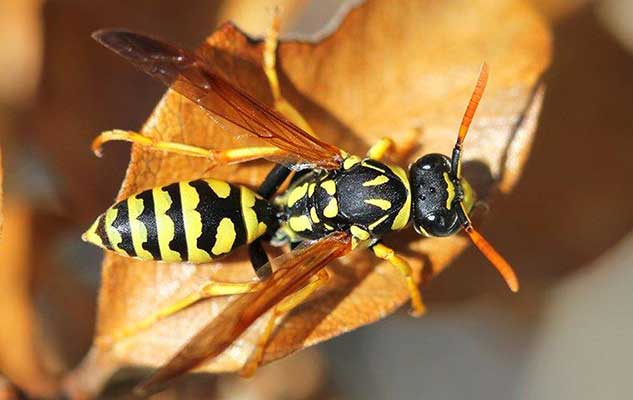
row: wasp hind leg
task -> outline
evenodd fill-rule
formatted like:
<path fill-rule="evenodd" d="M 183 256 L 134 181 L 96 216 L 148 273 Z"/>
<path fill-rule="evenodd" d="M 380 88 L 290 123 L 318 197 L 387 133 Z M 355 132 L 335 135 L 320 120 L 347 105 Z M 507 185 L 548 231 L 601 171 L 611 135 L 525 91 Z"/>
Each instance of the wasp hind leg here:
<path fill-rule="evenodd" d="M 330 277 L 329 273 L 326 269 L 322 269 L 317 275 L 313 277 L 307 285 L 287 297 L 273 308 L 272 312 L 256 344 L 254 349 L 246 363 L 239 374 L 244 377 L 249 377 L 253 375 L 263 360 L 265 350 L 273 333 L 278 319 L 286 315 L 295 308 L 301 304 L 328 281 Z"/>
<path fill-rule="evenodd" d="M 407 261 L 397 255 L 394 250 L 379 242 L 371 247 L 375 255 L 379 258 L 387 261 L 401 273 L 405 279 L 410 294 L 412 309 L 410 314 L 417 317 L 425 314 L 426 308 L 422 300 L 419 288 L 415 281 L 414 281 L 411 268 Z"/>
<path fill-rule="evenodd" d="M 241 294 L 250 292 L 256 289 L 257 281 L 240 283 L 220 282 L 212 281 L 205 284 L 195 292 L 188 295 L 160 309 L 156 312 L 144 318 L 136 323 L 126 327 L 110 335 L 104 336 L 97 339 L 97 344 L 102 347 L 108 348 L 117 342 L 130 337 L 148 328 L 157 322 L 170 316 L 200 301 L 211 297 Z"/>

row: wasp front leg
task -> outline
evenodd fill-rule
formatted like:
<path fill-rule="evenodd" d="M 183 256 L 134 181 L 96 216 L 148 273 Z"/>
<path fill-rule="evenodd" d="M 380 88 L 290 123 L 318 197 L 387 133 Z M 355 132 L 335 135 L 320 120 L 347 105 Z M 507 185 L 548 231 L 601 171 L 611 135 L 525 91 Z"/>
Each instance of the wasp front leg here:
<path fill-rule="evenodd" d="M 272 314 L 269 318 L 264 329 L 261 334 L 251 355 L 239 374 L 244 377 L 249 377 L 253 375 L 263 360 L 265 349 L 273 333 L 278 319 L 286 315 L 312 295 L 316 290 L 324 285 L 329 280 L 330 275 L 327 269 L 322 269 L 307 285 L 287 297 L 272 310 Z"/>
<path fill-rule="evenodd" d="M 396 146 L 393 139 L 385 137 L 381 139 L 373 145 L 370 148 L 367 153 L 367 157 L 374 160 L 381 161 L 390 154 L 395 162 L 399 163 L 407 159 L 418 145 L 418 139 L 420 135 L 420 128 L 412 128 L 408 130 L 402 143 Z"/>
<path fill-rule="evenodd" d="M 170 316 L 200 301 L 211 297 L 241 294 L 256 290 L 258 281 L 238 283 L 222 282 L 211 281 L 205 284 L 195 292 L 176 301 L 162 308 L 139 321 L 109 335 L 97 339 L 97 345 L 107 348 L 120 341 L 130 337 L 148 328 L 157 322 Z"/>
<path fill-rule="evenodd" d="M 413 277 L 411 268 L 407 261 L 397 255 L 394 250 L 379 242 L 371 247 L 375 255 L 379 258 L 387 261 L 397 269 L 404 277 L 410 294 L 412 309 L 411 314 L 416 317 L 425 314 L 426 308 L 423 303 L 419 288 Z"/>

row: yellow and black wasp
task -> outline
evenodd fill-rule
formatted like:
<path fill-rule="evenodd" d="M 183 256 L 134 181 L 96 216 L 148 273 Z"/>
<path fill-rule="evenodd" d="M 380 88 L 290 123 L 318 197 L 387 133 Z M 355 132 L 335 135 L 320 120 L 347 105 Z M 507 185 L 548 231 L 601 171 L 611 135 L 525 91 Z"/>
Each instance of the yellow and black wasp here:
<path fill-rule="evenodd" d="M 276 33 L 274 28 L 265 41 L 265 69 L 275 100 L 275 111 L 232 84 L 223 74 L 194 53 L 137 33 L 121 30 L 101 30 L 92 35 L 97 41 L 212 114 L 260 139 L 266 145 L 226 150 L 205 149 L 181 143 L 154 141 L 138 133 L 118 130 L 104 132 L 93 143 L 96 152 L 105 141 L 126 140 L 158 150 L 209 158 L 224 163 L 236 163 L 262 158 L 278 162 L 257 190 L 214 179 L 201 179 L 175 183 L 143 191 L 115 204 L 99 217 L 83 236 L 85 240 L 124 256 L 156 261 L 205 263 L 230 253 L 239 246 L 248 245 L 251 262 L 259 278 L 259 282 L 235 283 L 211 282 L 194 295 L 161 310 L 120 334 L 125 337 L 205 296 L 241 294 L 140 388 L 148 391 L 220 354 L 254 322 L 270 309 L 274 312 L 244 370 L 251 373 L 259 364 L 276 319 L 302 302 L 328 279 L 325 265 L 357 248 L 370 250 L 378 257 L 388 261 L 401 272 L 408 285 L 414 314 L 423 314 L 424 304 L 408 263 L 380 241 L 384 235 L 412 226 L 423 236 L 450 236 L 463 229 L 474 243 L 499 271 L 513 291 L 518 290 L 518 282 L 511 267 L 474 228 L 469 217 L 476 195 L 461 173 L 462 145 L 487 82 L 488 68 L 485 63 L 462 121 L 451 159 L 441 154 L 428 154 L 415 161 L 407 170 L 381 161 L 393 147 L 393 142 L 386 138 L 373 145 L 364 158 L 350 154 L 315 137 L 306 122 L 280 95 L 274 68 Z M 270 261 L 262 246 L 262 241 L 277 245 L 290 244 L 292 251 Z M 294 171 L 286 191 L 277 191 Z"/>

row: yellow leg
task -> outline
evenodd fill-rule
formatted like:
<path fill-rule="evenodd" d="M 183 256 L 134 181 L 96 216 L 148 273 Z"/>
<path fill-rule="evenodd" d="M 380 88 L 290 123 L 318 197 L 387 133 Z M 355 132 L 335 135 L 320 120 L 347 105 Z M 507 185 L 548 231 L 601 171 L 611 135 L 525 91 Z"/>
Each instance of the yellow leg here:
<path fill-rule="evenodd" d="M 394 143 L 392 139 L 388 138 L 383 138 L 371 146 L 367 153 L 367 157 L 377 161 L 381 161 L 394 147 Z"/>
<path fill-rule="evenodd" d="M 240 294 L 252 291 L 259 282 L 257 281 L 241 283 L 219 282 L 212 281 L 207 283 L 197 291 L 160 309 L 155 313 L 144 318 L 138 322 L 108 336 L 99 338 L 97 344 L 103 347 L 108 347 L 121 340 L 134 335 L 142 330 L 146 329 L 160 320 L 172 315 L 184 309 L 201 300 L 211 297 Z"/>
<path fill-rule="evenodd" d="M 325 268 L 305 286 L 287 297 L 273 309 L 272 314 L 269 318 L 265 327 L 257 342 L 254 350 L 249 359 L 239 374 L 244 377 L 249 377 L 253 375 L 261 363 L 263 359 L 265 349 L 274 331 L 277 319 L 286 314 L 302 303 L 320 287 L 322 287 L 329 279 L 329 274 Z"/>
<path fill-rule="evenodd" d="M 367 157 L 381 162 L 388 154 L 393 154 L 394 161 L 398 163 L 404 160 L 410 156 L 413 150 L 417 147 L 420 130 L 419 128 L 412 128 L 407 131 L 407 134 L 403 142 L 396 146 L 394 142 L 391 138 L 383 138 L 370 147 L 367 154 Z"/>
<path fill-rule="evenodd" d="M 208 149 L 175 142 L 159 141 L 133 131 L 117 130 L 105 131 L 95 138 L 92 144 L 92 149 L 97 156 L 101 157 L 101 148 L 104 143 L 112 141 L 126 141 L 138 144 L 152 149 L 165 151 L 178 154 L 205 158 L 225 164 L 238 163 L 271 156 L 284 154 L 281 150 L 273 146 L 252 147 L 221 150 Z"/>
<path fill-rule="evenodd" d="M 379 258 L 387 261 L 397 268 L 405 278 L 409 292 L 410 292 L 412 308 L 411 314 L 416 317 L 425 314 L 426 309 L 423 303 L 421 295 L 418 286 L 415 282 L 412 275 L 412 271 L 407 261 L 395 254 L 394 250 L 381 243 L 378 243 L 372 247 L 374 254 Z"/>
<path fill-rule="evenodd" d="M 280 25 L 279 14 L 275 12 L 271 26 L 266 35 L 263 58 L 263 66 L 272 94 L 274 102 L 274 108 L 296 125 L 312 135 L 315 136 L 314 132 L 310 126 L 300 113 L 287 101 L 283 97 L 280 90 L 278 76 L 276 70 L 276 54 Z"/>

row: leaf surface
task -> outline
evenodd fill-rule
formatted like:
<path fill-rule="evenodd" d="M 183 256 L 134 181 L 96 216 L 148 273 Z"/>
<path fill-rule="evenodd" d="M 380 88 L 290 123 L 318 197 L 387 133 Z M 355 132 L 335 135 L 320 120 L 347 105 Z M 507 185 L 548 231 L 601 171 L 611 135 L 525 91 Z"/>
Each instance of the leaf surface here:
<path fill-rule="evenodd" d="M 351 10 L 334 32 L 315 43 L 287 41 L 279 45 L 279 67 L 283 94 L 306 118 L 321 138 L 360 156 L 378 139 L 387 135 L 402 144 L 411 128 L 420 129 L 419 146 L 403 166 L 426 152 L 450 153 L 462 115 L 484 60 L 490 65 L 490 80 L 464 147 L 464 171 L 481 193 L 508 192 L 517 181 L 530 148 L 543 95 L 539 80 L 550 60 L 550 34 L 540 16 L 521 1 L 504 0 L 400 1 L 397 8 L 388 0 L 371 0 Z M 396 270 L 365 252 L 358 251 L 328 267 L 334 275 L 329 284 L 284 319 L 266 350 L 266 362 L 385 317 L 408 300 L 405 282 Z M 97 338 L 104 338 L 163 306 L 190 293 L 208 280 L 241 281 L 255 277 L 244 250 L 218 262 L 200 266 L 135 261 L 111 254 L 105 256 L 98 314 Z M 94 346 L 75 376 L 89 376 L 100 365 L 116 366 L 127 363 L 159 367 L 225 306 L 229 298 L 215 298 L 195 305 L 107 349 Z M 208 176 L 257 187 L 272 164 L 263 162 L 231 166 L 213 166 L 206 161 L 133 147 L 130 164 L 118 198 L 122 199 L 135 192 L 175 181 Z M 200 109 L 174 92 L 167 92 L 143 127 L 143 133 L 154 138 L 216 148 L 234 147 L 236 143 Z M 261 66 L 261 42 L 251 40 L 230 24 L 225 24 L 208 38 L 201 51 L 208 60 L 230 72 L 242 88 L 270 105 L 271 99 Z M 426 282 L 446 267 L 467 244 L 467 238 L 422 239 L 408 230 L 385 239 L 412 264 L 417 278 Z M 202 366 L 205 371 L 238 371 L 250 354 L 263 321 L 258 321 L 229 350 Z"/>

